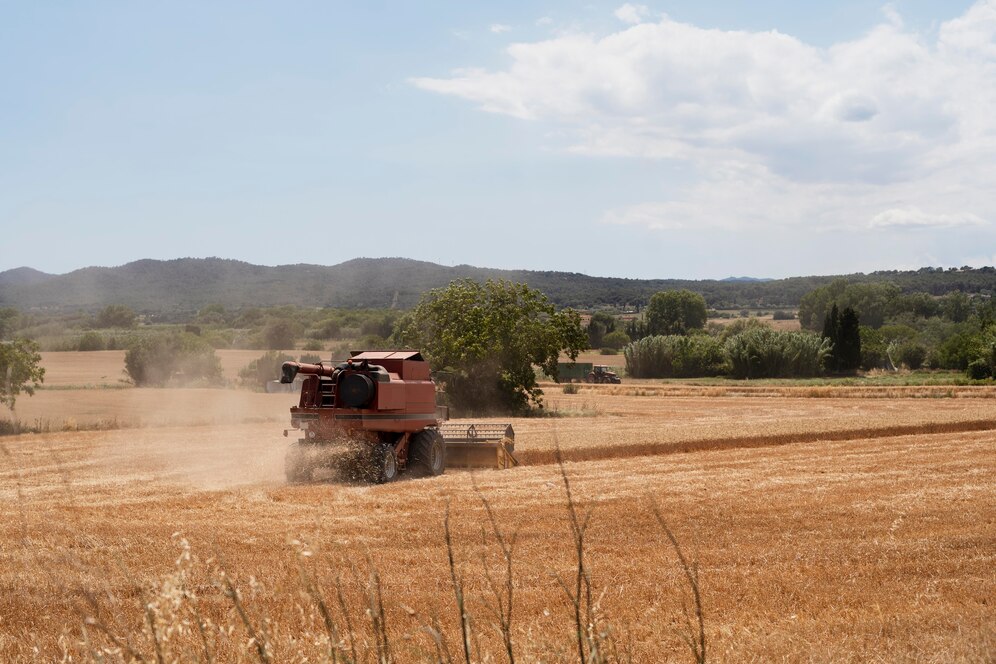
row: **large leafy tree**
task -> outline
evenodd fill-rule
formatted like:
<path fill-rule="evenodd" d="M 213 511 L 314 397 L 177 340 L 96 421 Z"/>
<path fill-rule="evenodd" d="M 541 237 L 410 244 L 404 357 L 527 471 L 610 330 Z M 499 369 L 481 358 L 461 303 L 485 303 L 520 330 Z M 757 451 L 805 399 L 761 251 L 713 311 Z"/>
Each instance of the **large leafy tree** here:
<path fill-rule="evenodd" d="M 13 409 L 15 404 L 16 398 L 22 391 L 32 396 L 43 381 L 45 370 L 39 366 L 41 359 L 37 344 L 27 339 L 18 339 L 11 341 L 0 341 L 0 404 Z"/>
<path fill-rule="evenodd" d="M 534 367 L 538 366 L 548 377 L 558 378 L 558 357 L 564 352 L 573 360 L 588 344 L 587 334 L 581 328 L 579 314 L 569 309 L 558 311 L 542 293 L 527 286 L 503 280 L 480 283 L 466 279 L 452 282 L 448 287 L 427 292 L 416 307 L 399 321 L 395 336 L 399 343 L 421 350 L 442 375 L 451 402 L 456 409 L 477 412 L 518 412 L 542 403 L 542 391 L 537 385 Z"/>
<path fill-rule="evenodd" d="M 647 326 L 649 335 L 683 335 L 694 329 L 700 329 L 705 326 L 707 318 L 707 311 L 705 299 L 699 294 L 686 290 L 674 290 L 655 293 L 651 298 L 645 312 Z"/>

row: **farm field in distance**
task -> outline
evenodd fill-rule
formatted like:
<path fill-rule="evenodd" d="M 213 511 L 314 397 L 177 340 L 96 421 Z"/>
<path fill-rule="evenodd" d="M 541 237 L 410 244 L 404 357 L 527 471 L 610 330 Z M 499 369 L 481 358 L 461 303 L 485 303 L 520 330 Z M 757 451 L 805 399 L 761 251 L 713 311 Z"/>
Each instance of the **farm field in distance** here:
<path fill-rule="evenodd" d="M 505 659 L 488 579 L 503 580 L 503 562 L 480 496 L 487 499 L 504 534 L 518 532 L 513 561 L 515 601 L 511 632 L 521 661 L 576 661 L 571 610 L 558 578 L 573 581 L 573 552 L 563 480 L 553 457 L 559 446 L 578 507 L 592 510 L 586 546 L 597 616 L 612 648 L 635 661 L 691 661 L 683 636 L 682 604 L 690 601 L 674 551 L 652 513 L 655 504 L 699 569 L 710 661 L 991 661 L 996 653 L 996 386 L 795 386 L 729 382 L 721 386 L 639 381 L 581 387 L 576 395 L 545 385 L 549 416 L 513 420 L 521 466 L 507 471 L 448 471 L 444 476 L 371 487 L 335 477 L 307 486 L 285 486 L 282 461 L 288 408 L 298 396 L 225 389 L 81 389 L 77 386 L 114 384 L 121 375 L 123 352 L 45 354 L 46 389 L 18 400 L 17 417 L 26 422 L 48 418 L 53 432 L 0 438 L 0 660 L 86 659 L 90 652 L 106 647 L 111 661 L 129 647 L 155 662 L 147 605 L 164 626 L 160 646 L 181 660 L 203 658 L 204 648 L 220 661 L 259 661 L 249 631 L 227 592 L 226 578 L 238 588 L 248 624 L 264 633 L 275 661 L 320 661 L 328 652 L 328 631 L 306 578 L 325 598 L 346 650 L 354 647 L 360 660 L 374 661 L 378 641 L 366 611 L 378 574 L 388 646 L 398 661 L 433 659 L 440 637 L 455 660 L 463 657 L 444 535 L 445 507 L 449 504 L 455 568 L 465 585 L 475 661 Z M 227 378 L 263 351 L 220 351 Z M 113 430 L 58 431 L 105 423 Z M 207 627 L 202 639 L 194 615 Z"/>

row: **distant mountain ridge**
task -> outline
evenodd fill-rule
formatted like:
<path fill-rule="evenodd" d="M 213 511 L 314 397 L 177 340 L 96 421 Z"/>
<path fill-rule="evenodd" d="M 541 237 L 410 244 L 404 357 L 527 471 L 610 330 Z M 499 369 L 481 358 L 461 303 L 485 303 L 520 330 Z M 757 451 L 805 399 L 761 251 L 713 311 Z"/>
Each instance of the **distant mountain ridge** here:
<path fill-rule="evenodd" d="M 117 267 L 88 267 L 62 275 L 50 275 L 25 266 L 0 273 L 0 306 L 12 306 L 21 309 L 94 310 L 109 304 L 122 304 L 143 312 L 168 312 L 193 311 L 215 302 L 229 308 L 288 305 L 323 307 L 409 308 L 429 289 L 441 287 L 458 278 L 481 280 L 501 278 L 525 283 L 544 292 L 557 305 L 584 308 L 604 306 L 641 307 L 655 291 L 684 288 L 701 293 L 712 308 L 795 307 L 804 294 L 839 277 L 814 276 L 767 280 L 734 278 L 724 280 L 636 279 L 597 277 L 576 273 L 545 271 L 503 270 L 462 265 L 452 267 L 404 258 L 359 258 L 331 266 L 303 264 L 269 267 L 223 258 L 183 258 L 170 260 L 143 259 Z M 996 289 L 996 269 L 990 268 L 947 270 L 926 267 L 918 271 L 841 275 L 853 281 L 890 281 L 908 291 L 923 291 L 938 295 L 953 290 L 992 295 Z"/>

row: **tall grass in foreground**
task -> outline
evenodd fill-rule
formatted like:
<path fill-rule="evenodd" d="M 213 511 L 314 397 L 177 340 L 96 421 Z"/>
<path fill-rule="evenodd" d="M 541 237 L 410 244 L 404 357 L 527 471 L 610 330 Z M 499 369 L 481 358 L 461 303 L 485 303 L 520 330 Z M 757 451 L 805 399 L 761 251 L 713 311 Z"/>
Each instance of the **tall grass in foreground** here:
<path fill-rule="evenodd" d="M 78 644 L 64 643 L 66 661 L 186 662 L 257 661 L 265 664 L 284 661 L 321 661 L 347 664 L 413 661 L 456 662 L 576 661 L 582 664 L 633 662 L 632 645 L 599 606 L 602 592 L 590 566 L 588 529 L 593 511 L 576 497 L 563 463 L 558 454 L 573 561 L 570 572 L 550 574 L 562 590 L 566 609 L 561 628 L 541 636 L 516 628 L 516 590 L 522 586 L 517 578 L 516 553 L 517 532 L 505 531 L 487 497 L 474 485 L 486 518 L 481 521 L 483 588 L 471 604 L 460 560 L 461 548 L 453 537 L 449 504 L 444 513 L 443 530 L 448 569 L 451 617 L 447 620 L 433 613 L 422 615 L 406 605 L 403 594 L 386 595 L 375 562 L 367 555 L 365 572 L 353 566 L 316 576 L 320 564 L 308 543 L 291 540 L 297 574 L 297 598 L 292 610 L 283 610 L 281 619 L 273 619 L 265 602 L 255 597 L 259 591 L 256 580 L 226 566 L 219 553 L 201 562 L 179 534 L 173 535 L 180 550 L 173 571 L 155 582 L 138 583 L 122 568 L 133 589 L 122 596 L 112 592 L 106 582 L 100 590 L 80 588 L 75 609 L 80 621 Z M 675 557 L 683 584 L 684 627 L 681 635 L 694 662 L 706 662 L 706 638 L 697 564 L 689 559 L 658 505 L 648 497 L 648 507 Z M 418 626 L 405 632 L 389 624 L 386 606 L 404 611 Z M 206 595 L 224 598 L 230 608 L 222 615 L 205 607 Z M 144 620 L 129 622 L 120 617 L 129 603 L 136 603 Z M 343 574 L 364 590 L 359 594 L 346 591 Z M 498 565 L 489 562 L 488 551 L 497 553 Z M 660 659 L 675 659 L 675 653 L 661 653 Z M 317 579 L 335 577 L 324 584 Z"/>

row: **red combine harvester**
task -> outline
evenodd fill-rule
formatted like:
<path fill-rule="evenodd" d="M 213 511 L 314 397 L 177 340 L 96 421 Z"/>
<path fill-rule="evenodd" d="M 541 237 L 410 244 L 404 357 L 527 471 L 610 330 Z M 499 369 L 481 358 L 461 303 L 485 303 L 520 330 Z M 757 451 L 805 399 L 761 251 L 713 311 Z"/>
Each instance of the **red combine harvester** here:
<path fill-rule="evenodd" d="M 307 376 L 302 384 L 299 405 L 291 408 L 291 426 L 302 431 L 304 436 L 288 448 L 284 466 L 287 480 L 294 483 L 310 481 L 313 469 L 332 464 L 337 452 L 352 450 L 356 467 L 368 478 L 378 482 L 390 482 L 404 469 L 412 469 L 426 475 L 440 475 L 447 465 L 469 467 L 508 467 L 517 463 L 514 456 L 514 434 L 510 424 L 445 424 L 447 409 L 436 405 L 436 389 L 428 364 L 418 351 L 365 351 L 353 353 L 348 361 L 338 364 L 285 362 L 282 367 L 281 383 L 291 383 L 300 374 Z"/>

